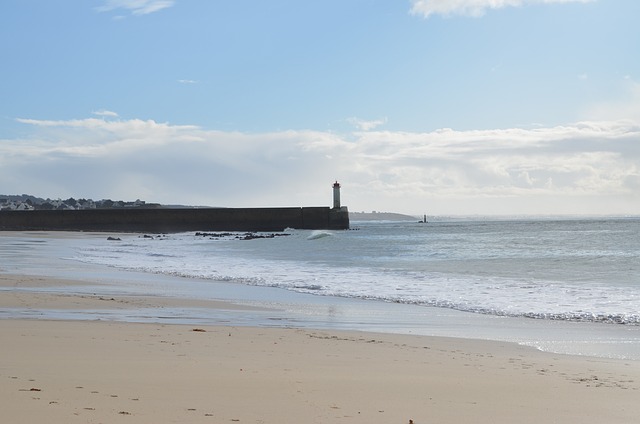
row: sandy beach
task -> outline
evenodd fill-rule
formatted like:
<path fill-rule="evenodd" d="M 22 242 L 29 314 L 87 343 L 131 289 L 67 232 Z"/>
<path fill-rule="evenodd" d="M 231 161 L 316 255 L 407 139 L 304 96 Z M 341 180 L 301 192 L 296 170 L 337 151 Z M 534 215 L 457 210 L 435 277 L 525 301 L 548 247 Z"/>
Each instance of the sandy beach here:
<path fill-rule="evenodd" d="M 640 366 L 639 362 L 552 354 L 508 343 L 446 338 L 335 331 L 251 327 L 148 324 L 95 321 L 60 321 L 10 318 L 1 320 L 0 400 L 4 421 L 15 423 L 103 423 L 124 422 L 147 423 L 332 423 L 417 423 L 632 423 L 640 414 Z M 110 298 L 39 292 L 37 287 L 82 283 L 19 275 L 1 275 L 1 287 L 35 287 L 33 291 L 4 290 L 0 292 L 0 308 L 114 308 L 164 307 L 189 300 L 160 298 Z M 224 302 L 203 302 L 198 307 L 237 307 Z"/>

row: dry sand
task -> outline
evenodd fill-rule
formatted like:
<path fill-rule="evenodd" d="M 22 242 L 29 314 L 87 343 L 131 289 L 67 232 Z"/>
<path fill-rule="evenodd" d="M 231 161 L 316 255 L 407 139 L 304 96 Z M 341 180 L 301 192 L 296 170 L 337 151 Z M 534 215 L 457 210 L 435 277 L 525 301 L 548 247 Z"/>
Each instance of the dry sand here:
<path fill-rule="evenodd" d="M 549 354 L 512 344 L 471 340 L 349 332 L 237 327 L 192 326 L 89 321 L 60 321 L 0 319 L 0 421 L 10 423 L 386 423 L 527 423 L 632 423 L 640 421 L 640 362 L 623 361 Z M 153 307 L 161 307 L 167 299 L 106 299 L 8 290 L 0 290 L 0 308 Z M 53 283 L 47 279 L 5 275 L 0 277 L 0 287 L 46 286 Z M 207 307 L 221 307 L 217 302 L 207 302 Z"/>

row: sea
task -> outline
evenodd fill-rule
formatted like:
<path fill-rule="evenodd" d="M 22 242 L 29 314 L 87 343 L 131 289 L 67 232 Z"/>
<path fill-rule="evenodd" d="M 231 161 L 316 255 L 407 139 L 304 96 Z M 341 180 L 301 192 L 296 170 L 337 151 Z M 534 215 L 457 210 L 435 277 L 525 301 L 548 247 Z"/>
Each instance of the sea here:
<path fill-rule="evenodd" d="M 510 341 L 554 352 L 640 360 L 640 218 L 634 217 L 435 218 L 423 223 L 416 221 L 352 221 L 350 230 L 337 231 L 288 229 L 280 233 L 257 233 L 193 232 L 173 234 L 121 234 L 109 241 L 104 234 L 90 234 L 80 237 L 51 237 L 46 233 L 0 238 L 5 247 L 0 270 L 9 273 L 29 268 L 31 272 L 95 280 L 101 283 L 83 289 L 63 287 L 51 290 L 79 290 L 102 295 L 152 295 L 232 301 L 248 308 L 224 311 L 202 308 L 128 312 L 108 311 L 61 312 L 62 318 L 95 319 L 188 323 L 280 326 L 346 329 Z M 5 316 L 32 316 L 34 311 L 5 311 Z M 35 311 L 36 315 L 56 318 L 55 311 Z"/>

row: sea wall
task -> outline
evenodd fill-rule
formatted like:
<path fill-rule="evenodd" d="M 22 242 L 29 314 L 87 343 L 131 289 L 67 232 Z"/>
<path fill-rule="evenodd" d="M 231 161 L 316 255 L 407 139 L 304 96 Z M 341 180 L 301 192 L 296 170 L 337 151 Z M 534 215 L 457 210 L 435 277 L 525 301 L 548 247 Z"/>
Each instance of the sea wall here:
<path fill-rule="evenodd" d="M 334 209 L 326 207 L 291 207 L 289 208 L 190 208 L 186 209 L 170 208 L 145 209 L 135 208 L 111 209 L 59 210 L 13 211 L 0 211 L 0 231 L 27 231 L 32 230 L 57 231 L 147 232 L 166 233 L 189 231 L 282 231 L 286 228 L 305 229 L 349 229 L 348 211 L 346 207 Z"/>

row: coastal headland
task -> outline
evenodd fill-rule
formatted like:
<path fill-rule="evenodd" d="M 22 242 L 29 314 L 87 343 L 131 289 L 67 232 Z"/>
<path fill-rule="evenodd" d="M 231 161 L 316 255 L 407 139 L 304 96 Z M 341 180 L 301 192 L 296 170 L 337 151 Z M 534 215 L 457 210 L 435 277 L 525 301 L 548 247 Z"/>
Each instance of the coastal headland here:
<path fill-rule="evenodd" d="M 169 233 L 199 230 L 226 231 L 282 231 L 286 228 L 303 229 L 324 229 L 337 230 L 349 228 L 349 213 L 346 207 L 333 208 L 325 207 L 287 207 L 283 208 L 154 208 L 58 210 L 0 211 L 0 231 L 88 231 L 121 232 L 156 232 Z"/>

